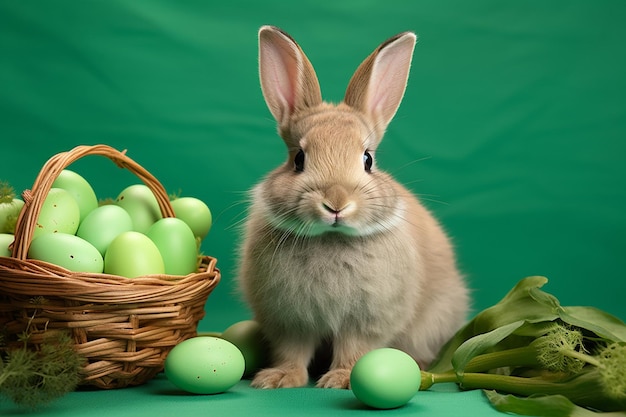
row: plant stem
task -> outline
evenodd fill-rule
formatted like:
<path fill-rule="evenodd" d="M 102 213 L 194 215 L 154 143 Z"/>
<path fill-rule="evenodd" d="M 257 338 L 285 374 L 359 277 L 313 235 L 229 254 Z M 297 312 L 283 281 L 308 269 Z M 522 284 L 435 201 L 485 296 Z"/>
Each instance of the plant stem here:
<path fill-rule="evenodd" d="M 571 350 L 567 349 L 564 349 L 560 352 L 564 355 L 584 362 L 597 367 L 602 367 L 601 363 L 595 358 L 591 356 L 578 351 Z"/>
<path fill-rule="evenodd" d="M 557 381 L 552 381 L 539 377 L 533 378 L 469 372 L 458 376 L 453 372 L 440 373 L 434 374 L 423 370 L 420 390 L 426 390 L 436 383 L 447 382 L 457 382 L 462 390 L 481 389 L 494 390 L 522 396 L 529 396 L 534 394 L 549 395 L 561 395 L 565 396 L 578 405 L 609 411 L 623 409 L 626 405 L 626 399 L 612 397 L 603 391 L 596 368 L 565 380 Z"/>
<path fill-rule="evenodd" d="M 532 345 L 523 347 L 510 349 L 478 355 L 470 360 L 463 371 L 458 373 L 452 370 L 441 373 L 422 372 L 422 381 L 420 390 L 425 390 L 438 383 L 452 382 L 459 383 L 465 380 L 465 377 L 469 375 L 469 381 L 477 380 L 473 376 L 473 374 L 503 367 L 540 367 L 540 363 L 537 358 L 538 349 Z M 484 374 L 489 378 L 499 375 L 489 374 Z M 498 380 L 486 379 L 489 382 Z M 528 378 L 522 378 L 523 381 Z M 480 388 L 489 388 L 480 386 Z"/>
<path fill-rule="evenodd" d="M 465 373 L 460 379 L 459 385 L 464 389 L 493 389 L 510 393 L 527 396 L 538 393 L 547 394 L 560 394 L 563 390 L 568 388 L 567 382 L 551 382 L 538 378 L 531 378 L 493 374 L 473 373 Z"/>
<path fill-rule="evenodd" d="M 517 367 L 521 366 L 528 367 L 535 367 L 540 366 L 537 356 L 538 351 L 534 346 L 530 345 L 525 347 L 515 348 L 478 355 L 470 360 L 463 371 L 466 372 L 480 372 L 503 367 Z"/>
<path fill-rule="evenodd" d="M 15 372 L 7 371 L 5 370 L 4 372 L 0 374 L 0 391 L 2 386 L 8 378 L 15 374 Z"/>
<path fill-rule="evenodd" d="M 433 373 L 425 371 L 421 371 L 421 379 L 420 390 L 427 390 L 435 384 L 440 383 L 451 383 L 449 382 L 458 383 L 459 381 L 457 376 L 455 372 L 438 373 Z"/>

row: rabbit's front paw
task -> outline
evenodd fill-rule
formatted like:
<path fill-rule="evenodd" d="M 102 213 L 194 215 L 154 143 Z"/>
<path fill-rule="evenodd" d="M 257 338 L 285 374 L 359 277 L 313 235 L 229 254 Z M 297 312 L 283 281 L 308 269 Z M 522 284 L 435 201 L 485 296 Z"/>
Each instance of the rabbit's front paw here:
<path fill-rule="evenodd" d="M 300 387 L 306 385 L 308 381 L 308 373 L 306 369 L 288 368 L 290 369 L 278 368 L 268 368 L 258 372 L 250 385 L 255 388 L 266 389 Z"/>
<path fill-rule="evenodd" d="M 331 370 L 322 376 L 317 383 L 317 387 L 322 388 L 330 388 L 349 389 L 350 385 L 350 369 L 335 369 Z"/>

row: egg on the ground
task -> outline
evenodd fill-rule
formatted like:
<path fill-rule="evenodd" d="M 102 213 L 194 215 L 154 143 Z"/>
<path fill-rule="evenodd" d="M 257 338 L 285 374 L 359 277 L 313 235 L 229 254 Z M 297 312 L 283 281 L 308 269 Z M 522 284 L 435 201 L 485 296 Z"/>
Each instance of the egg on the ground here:
<path fill-rule="evenodd" d="M 381 348 L 369 352 L 361 357 L 356 363 L 351 371 L 350 382 L 351 389 L 356 397 L 365 404 L 371 407 L 379 409 L 388 409 L 400 407 L 408 403 L 418 391 L 421 383 L 421 373 L 418 365 L 412 357 L 401 350 L 389 348 Z"/>
<path fill-rule="evenodd" d="M 164 366 L 166 376 L 175 386 L 187 392 L 197 394 L 216 394 L 224 392 L 231 388 L 241 380 L 245 367 L 244 357 L 237 347 L 231 343 L 223 339 L 215 337 L 194 337 L 181 342 L 172 349 L 166 358 Z"/>

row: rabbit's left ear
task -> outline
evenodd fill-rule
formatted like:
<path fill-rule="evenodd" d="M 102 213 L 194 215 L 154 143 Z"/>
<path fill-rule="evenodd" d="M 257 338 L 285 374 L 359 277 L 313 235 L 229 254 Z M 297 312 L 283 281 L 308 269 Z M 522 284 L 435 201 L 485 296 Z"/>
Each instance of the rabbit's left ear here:
<path fill-rule="evenodd" d="M 369 56 L 365 59 L 357 69 L 350 81 L 345 94 L 344 102 L 352 107 L 357 109 L 369 116 L 376 124 L 384 130 L 392 119 L 400 104 L 405 91 L 414 48 L 416 41 L 416 35 L 411 32 L 406 32 L 397 35 L 383 43 Z"/>
<path fill-rule="evenodd" d="M 259 68 L 261 85 L 264 97 L 269 109 L 280 126 L 284 126 L 296 111 L 315 106 L 322 102 L 321 91 L 315 72 L 310 62 L 300 47 L 293 38 L 278 28 L 271 26 L 262 26 L 259 31 Z"/>

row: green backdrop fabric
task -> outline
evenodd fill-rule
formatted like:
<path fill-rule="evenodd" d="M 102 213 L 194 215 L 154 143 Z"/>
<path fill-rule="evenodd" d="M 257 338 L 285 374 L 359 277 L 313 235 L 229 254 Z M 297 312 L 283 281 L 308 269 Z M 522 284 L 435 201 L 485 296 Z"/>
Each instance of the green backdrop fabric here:
<path fill-rule="evenodd" d="M 496 302 L 523 276 L 544 275 L 551 279 L 546 289 L 567 305 L 592 305 L 626 319 L 625 295 L 626 175 L 626 24 L 626 3 L 618 1 L 385 1 L 308 1 L 154 1 L 94 0 L 21 1 L 1 0 L 0 11 L 0 176 L 21 190 L 29 188 L 44 162 L 51 156 L 80 144 L 107 144 L 122 150 L 154 174 L 170 192 L 203 199 L 213 210 L 214 224 L 202 251 L 218 258 L 223 280 L 209 299 L 200 331 L 218 331 L 251 315 L 236 293 L 234 284 L 240 223 L 245 217 L 247 190 L 285 159 L 285 150 L 259 89 L 257 62 L 257 29 L 265 23 L 280 26 L 296 38 L 315 66 L 326 100 L 340 102 L 352 71 L 380 42 L 399 32 L 413 29 L 419 37 L 405 98 L 378 152 L 378 164 L 420 195 L 453 237 L 461 266 L 472 289 L 474 313 Z M 142 387 L 114 392 L 77 392 L 65 398 L 41 415 L 83 415 L 85 408 L 95 415 L 147 415 L 161 409 L 181 415 L 261 415 L 338 413 L 342 408 L 356 415 L 349 392 L 329 393 L 308 389 L 271 393 L 255 392 L 244 381 L 229 394 L 207 398 L 168 394 L 172 388 L 162 377 Z M 486 416 L 493 412 L 478 392 L 459 394 L 426 393 L 395 414 L 458 414 Z M 87 157 L 71 167 L 90 181 L 100 198 L 115 197 L 126 185 L 138 182 L 132 175 L 97 157 Z M 1 415 L 17 413 L 10 404 L 1 403 Z"/>

